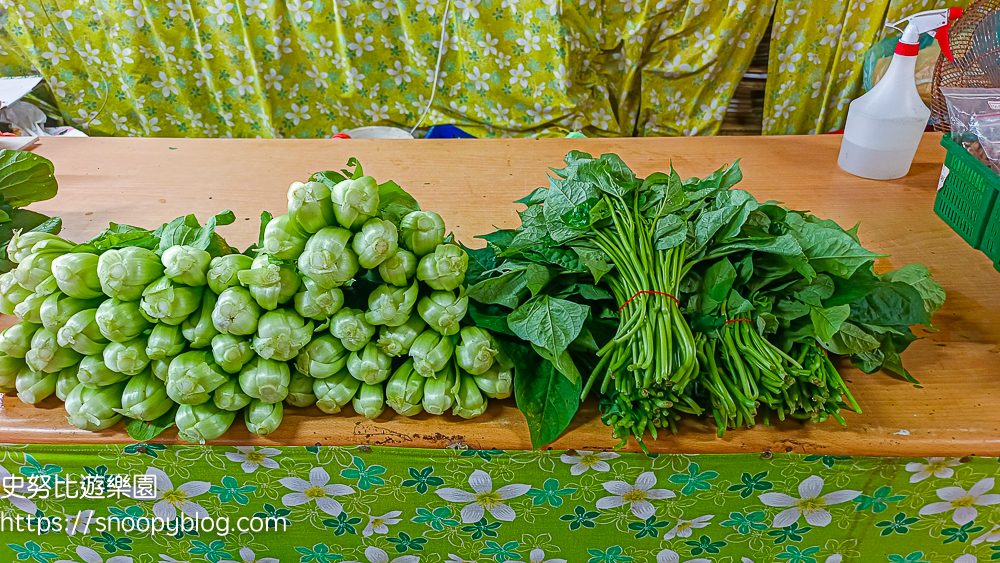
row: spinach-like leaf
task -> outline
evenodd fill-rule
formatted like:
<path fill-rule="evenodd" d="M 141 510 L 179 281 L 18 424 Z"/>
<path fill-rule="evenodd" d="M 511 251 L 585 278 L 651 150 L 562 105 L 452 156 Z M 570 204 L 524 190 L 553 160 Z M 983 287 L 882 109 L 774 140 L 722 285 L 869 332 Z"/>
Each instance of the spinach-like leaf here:
<path fill-rule="evenodd" d="M 699 216 L 694 225 L 693 233 L 694 237 L 694 242 L 689 252 L 693 252 L 704 248 L 715 236 L 737 213 L 740 209 L 732 207 L 725 207 L 718 209 L 704 212 Z"/>
<path fill-rule="evenodd" d="M 893 283 L 904 283 L 914 288 L 921 295 L 928 318 L 932 316 L 944 305 L 946 295 L 941 285 L 931 278 L 931 274 L 927 267 L 921 264 L 909 264 L 897 270 L 888 272 L 880 276 L 883 281 Z"/>
<path fill-rule="evenodd" d="M 525 285 L 533 296 L 539 294 L 553 278 L 553 270 L 542 265 L 533 263 L 529 263 L 524 271 L 525 275 Z"/>
<path fill-rule="evenodd" d="M 855 354 L 879 348 L 880 342 L 856 325 L 850 322 L 843 322 L 838 332 L 829 340 L 819 340 L 820 344 L 828 350 L 836 354 L 847 355 Z"/>
<path fill-rule="evenodd" d="M 490 233 L 482 235 L 477 235 L 473 238 L 479 238 L 485 240 L 490 244 L 496 247 L 499 253 L 508 248 L 513 240 L 517 236 L 517 231 L 513 229 L 500 229 Z"/>
<path fill-rule="evenodd" d="M 716 200 L 716 205 L 734 208 L 736 212 L 717 234 L 717 238 L 721 241 L 732 239 L 737 237 L 753 211 L 755 211 L 759 206 L 758 202 L 750 193 L 743 190 L 728 190 L 720 193 Z"/>
<path fill-rule="evenodd" d="M 554 355 L 546 349 L 533 344 L 532 345 L 533 350 L 543 358 L 552 363 L 556 370 L 568 379 L 572 384 L 580 384 L 582 377 L 579 370 L 575 364 L 568 350 L 564 350 L 557 355 Z"/>
<path fill-rule="evenodd" d="M 166 413 L 157 419 L 148 422 L 132 419 L 128 419 L 125 425 L 125 428 L 129 436 L 133 439 L 140 442 L 147 442 L 155 438 L 164 431 L 175 425 L 175 414 L 178 407 L 175 405 Z"/>
<path fill-rule="evenodd" d="M 810 314 L 811 307 L 802 302 L 797 299 L 789 298 L 782 298 L 775 301 L 774 308 L 774 313 L 779 318 L 788 321 L 794 320 Z"/>
<path fill-rule="evenodd" d="M 210 218 L 203 228 L 194 214 L 176 218 L 165 226 L 161 231 L 159 246 L 157 253 L 161 254 L 169 248 L 178 245 L 186 245 L 208 251 L 213 256 L 221 256 L 235 252 L 215 230 L 217 226 L 227 225 L 235 222 L 235 214 L 228 209 Z"/>
<path fill-rule="evenodd" d="M 568 347 L 569 343 L 578 337 L 589 312 L 589 306 L 578 304 L 567 300 L 555 298 L 548 295 L 541 295 L 532 298 L 516 309 L 508 317 L 508 323 L 512 331 L 520 338 L 536 345 L 547 349 L 554 354 L 560 353 Z"/>
<path fill-rule="evenodd" d="M 90 252 L 99 254 L 112 249 L 136 246 L 156 251 L 160 243 L 160 237 L 156 232 L 141 228 L 122 224 L 110 223 L 108 228 L 89 241 L 73 248 L 73 252 Z"/>
<path fill-rule="evenodd" d="M 684 186 L 688 194 L 689 199 L 693 202 L 703 199 L 714 197 L 723 190 L 727 190 L 737 183 L 743 178 L 739 166 L 738 160 L 730 165 L 722 167 L 703 179 L 699 180 L 693 177 L 691 182 L 685 181 Z"/>
<path fill-rule="evenodd" d="M 412 196 L 393 181 L 388 181 L 378 186 L 379 203 L 378 210 L 378 215 L 382 218 L 390 221 L 398 226 L 406 215 L 412 212 L 420 210 L 419 204 Z"/>
<path fill-rule="evenodd" d="M 726 301 L 728 295 L 736 279 L 736 271 L 732 264 L 727 257 L 713 264 L 706 270 L 703 278 L 704 294 L 708 299 L 703 302 L 703 307 L 714 308 Z"/>
<path fill-rule="evenodd" d="M 612 295 L 605 290 L 594 285 L 584 284 L 577 284 L 575 287 L 575 291 L 584 299 L 588 301 L 598 301 L 604 299 L 612 299 Z"/>
<path fill-rule="evenodd" d="M 578 206 L 585 206 L 589 217 L 589 209 L 595 205 L 599 199 L 596 191 L 592 185 L 587 183 L 560 179 L 550 177 L 550 188 L 544 207 L 544 215 L 550 236 L 557 242 L 564 242 L 580 235 L 580 229 L 567 225 L 565 218 L 578 213 Z"/>
<path fill-rule="evenodd" d="M 823 308 L 814 306 L 809 309 L 810 317 L 813 323 L 815 334 L 820 340 L 827 341 L 832 340 L 843 324 L 851 314 L 851 307 L 848 305 L 840 305 L 835 307 Z"/>
<path fill-rule="evenodd" d="M 509 308 L 493 304 L 485 304 L 474 300 L 470 300 L 468 310 L 469 316 L 478 327 L 498 333 L 516 336 L 510 329 L 507 323 L 507 317 L 510 312 Z"/>
<path fill-rule="evenodd" d="M 581 273 L 587 271 L 581 263 L 579 255 L 573 248 L 564 246 L 540 246 L 524 252 L 522 256 L 537 262 L 554 265 L 568 271 Z"/>
<path fill-rule="evenodd" d="M 514 386 L 517 405 L 527 420 L 532 447 L 539 448 L 554 441 L 566 430 L 579 407 L 582 384 L 582 380 L 574 384 L 566 377 L 559 373 L 552 363 L 542 358 L 530 347 L 515 343 L 505 342 L 503 346 L 515 364 Z"/>
<path fill-rule="evenodd" d="M 869 294 L 850 305 L 852 320 L 870 325 L 887 326 L 909 326 L 919 324 L 927 326 L 930 322 L 923 299 L 919 292 L 911 286 L 905 283 L 897 283 L 880 282 Z"/>
<path fill-rule="evenodd" d="M 54 174 L 54 166 L 51 161 L 39 155 L 30 152 L 0 149 L 0 202 L 15 208 L 25 206 L 31 203 L 50 199 L 57 194 L 57 184 Z"/>
<path fill-rule="evenodd" d="M 682 182 L 677 172 L 671 167 L 670 174 L 658 173 L 653 173 L 642 182 L 640 190 L 647 198 L 639 209 L 651 217 L 659 214 L 661 217 L 675 212 L 689 205 L 690 201 L 687 194 L 684 190 Z"/>
<path fill-rule="evenodd" d="M 879 278 L 866 268 L 859 268 L 851 277 L 847 279 L 836 277 L 832 277 L 836 288 L 833 294 L 823 302 L 824 306 L 828 307 L 852 303 L 862 298 L 873 290 L 880 282 Z"/>
<path fill-rule="evenodd" d="M 821 307 L 824 301 L 833 295 L 835 288 L 833 280 L 828 275 L 820 275 L 812 280 L 803 280 L 793 284 L 788 287 L 788 291 L 797 299 L 809 305 L 816 307 Z"/>
<path fill-rule="evenodd" d="M 850 278 L 858 268 L 883 255 L 872 252 L 864 248 L 846 232 L 838 227 L 832 227 L 805 220 L 798 213 L 789 213 L 786 220 L 793 229 L 792 234 L 800 244 L 812 267 L 818 272 L 827 272 L 845 278 Z"/>
<path fill-rule="evenodd" d="M 530 206 L 539 203 L 544 202 L 547 192 L 547 188 L 543 187 L 539 187 L 534 190 L 528 195 L 515 201 L 515 203 L 521 203 Z"/>
<path fill-rule="evenodd" d="M 579 261 L 582 266 L 588 269 L 594 278 L 594 284 L 599 283 L 601 278 L 613 269 L 613 265 L 609 264 L 610 259 L 602 250 L 576 244 L 571 246 L 579 257 Z"/>
<path fill-rule="evenodd" d="M 527 266 L 504 273 L 500 276 L 484 279 L 469 288 L 468 294 L 471 299 L 487 304 L 497 304 L 512 308 L 516 308 L 528 293 L 526 275 Z"/>
<path fill-rule="evenodd" d="M 732 318 L 736 318 L 740 315 L 752 312 L 754 308 L 753 304 L 748 300 L 743 297 L 740 293 L 734 290 L 729 293 L 727 304 L 727 314 Z"/>
<path fill-rule="evenodd" d="M 682 218 L 675 215 L 666 215 L 658 220 L 652 234 L 652 240 L 656 249 L 663 251 L 676 247 L 683 243 L 687 236 L 687 224 Z"/>
<path fill-rule="evenodd" d="M 484 278 L 484 273 L 496 267 L 496 254 L 493 247 L 488 246 L 478 249 L 471 249 L 459 243 L 461 247 L 469 256 L 469 264 L 466 272 L 465 285 L 470 286 L 474 285 Z"/>

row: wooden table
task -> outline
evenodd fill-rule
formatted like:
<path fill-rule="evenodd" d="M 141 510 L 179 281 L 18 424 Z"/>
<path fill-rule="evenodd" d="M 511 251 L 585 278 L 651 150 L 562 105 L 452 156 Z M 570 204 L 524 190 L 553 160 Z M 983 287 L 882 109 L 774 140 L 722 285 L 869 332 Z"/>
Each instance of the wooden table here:
<path fill-rule="evenodd" d="M 848 226 L 860 221 L 862 244 L 875 251 L 893 255 L 876 263 L 880 272 L 914 262 L 926 264 L 948 292 L 947 303 L 933 320 L 939 332 L 928 332 L 904 354 L 904 362 L 923 385 L 921 389 L 884 374 L 865 375 L 846 364 L 841 366 L 865 414 L 848 416 L 846 429 L 831 421 L 816 425 L 787 422 L 775 427 L 727 432 L 724 439 L 716 439 L 713 426 L 687 420 L 679 434 L 648 442 L 651 450 L 661 452 L 718 453 L 763 451 L 858 455 L 1000 455 L 1000 276 L 982 254 L 970 248 L 931 211 L 944 154 L 938 135 L 928 134 L 923 140 L 908 177 L 894 181 L 870 181 L 851 176 L 836 167 L 839 136 L 645 139 L 414 141 L 136 139 L 43 139 L 34 151 L 54 161 L 61 190 L 56 198 L 32 208 L 64 218 L 64 236 L 85 241 L 113 221 L 150 227 L 194 211 L 202 220 L 227 207 L 237 213 L 237 222 L 220 230 L 229 242 L 242 248 L 257 238 L 259 212 L 283 213 L 287 186 L 317 170 L 341 168 L 350 155 L 360 157 L 366 171 L 381 181 L 393 179 L 414 195 L 425 209 L 438 210 L 460 240 L 477 246 L 474 235 L 518 224 L 515 200 L 545 182 L 547 166 L 559 167 L 564 154 L 572 148 L 598 154 L 615 151 L 641 176 L 673 166 L 684 176 L 703 176 L 724 163 L 740 158 L 745 180 L 739 185 L 763 200 L 778 200 Z M 512 401 L 494 402 L 484 416 L 471 422 L 448 417 L 386 415 L 372 422 L 353 414 L 323 416 L 315 409 L 287 409 L 280 431 L 264 439 L 252 436 L 238 423 L 219 443 L 235 444 L 338 445 L 359 443 L 437 448 L 463 443 L 473 448 L 530 449 L 526 425 Z M 100 433 L 83 432 L 67 425 L 61 405 L 53 398 L 36 408 L 5 397 L 0 415 L 0 443 L 102 443 L 131 441 L 120 426 Z M 615 445 L 593 402 L 588 402 L 554 448 L 607 449 Z M 167 443 L 178 442 L 173 430 L 160 437 Z"/>

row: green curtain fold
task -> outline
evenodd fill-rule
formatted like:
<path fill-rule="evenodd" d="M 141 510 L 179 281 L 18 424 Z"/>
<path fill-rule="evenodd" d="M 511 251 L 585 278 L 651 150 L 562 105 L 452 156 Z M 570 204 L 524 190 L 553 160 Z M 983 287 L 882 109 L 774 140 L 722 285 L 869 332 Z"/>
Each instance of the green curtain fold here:
<path fill-rule="evenodd" d="M 864 93 L 862 86 L 864 55 L 873 44 L 887 35 L 897 33 L 885 24 L 920 11 L 950 7 L 966 7 L 970 0 L 840 0 L 833 2 L 814 0 L 780 0 L 776 6 L 770 49 L 764 120 L 764 134 L 811 134 L 835 131 L 843 128 L 850 101 Z"/>
<path fill-rule="evenodd" d="M 93 135 L 282 137 L 323 137 L 353 127 L 373 124 L 412 128 L 430 103 L 424 125 L 454 123 L 478 136 L 561 136 L 576 130 L 590 136 L 715 134 L 773 12 L 774 18 L 764 116 L 765 134 L 821 133 L 842 128 L 849 101 L 860 94 L 864 52 L 886 33 L 885 23 L 919 10 L 968 4 L 968 0 L 841 0 L 829 3 L 810 0 L 730 0 L 726 3 L 703 0 L 412 0 L 363 4 L 342 0 L 164 0 L 94 0 L 86 4 L 47 0 L 10 3 L 0 17 L 0 71 L 7 75 L 40 72 L 48 83 L 65 118 Z M 431 83 L 440 47 L 444 49 L 437 90 L 431 102 Z"/>
<path fill-rule="evenodd" d="M 717 131 L 727 105 L 767 24 L 773 0 L 733 0 L 723 9 L 699 1 L 425 0 L 363 4 L 339 0 L 168 0 L 161 2 L 94 0 L 87 4 L 48 0 L 16 3 L 6 10 L 0 35 L 0 72 L 19 75 L 36 69 L 45 76 L 66 119 L 93 135 L 284 137 L 322 137 L 363 124 L 413 127 L 431 99 L 431 84 L 444 26 L 446 34 L 437 91 L 424 125 L 454 123 L 479 136 L 560 136 L 577 129 L 590 136 L 626 135 L 707 134 Z"/>

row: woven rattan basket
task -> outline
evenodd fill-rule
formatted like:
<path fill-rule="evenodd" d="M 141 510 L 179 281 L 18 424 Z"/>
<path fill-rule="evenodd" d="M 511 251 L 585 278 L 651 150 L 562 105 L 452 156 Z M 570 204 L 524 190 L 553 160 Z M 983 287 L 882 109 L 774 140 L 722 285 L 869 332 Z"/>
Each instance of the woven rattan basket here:
<path fill-rule="evenodd" d="M 1000 57 L 1000 44 L 990 51 L 974 53 L 972 47 L 973 35 L 987 16 L 993 12 L 1000 11 L 1000 0 L 979 0 L 966 9 L 962 17 L 949 29 L 950 43 L 954 58 L 954 63 L 943 56 L 938 57 L 933 77 L 931 106 L 933 123 L 937 131 L 951 132 L 947 105 L 944 97 L 940 90 L 940 87 L 999 88 L 1000 81 L 992 80 L 985 69 L 989 64 L 995 67 Z"/>

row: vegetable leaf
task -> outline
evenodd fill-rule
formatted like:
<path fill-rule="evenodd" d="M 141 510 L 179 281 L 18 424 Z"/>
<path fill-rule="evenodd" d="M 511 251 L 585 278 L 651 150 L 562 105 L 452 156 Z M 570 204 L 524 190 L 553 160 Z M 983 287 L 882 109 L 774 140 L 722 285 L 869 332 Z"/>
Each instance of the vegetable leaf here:
<path fill-rule="evenodd" d="M 215 230 L 216 226 L 232 224 L 235 220 L 235 216 L 231 210 L 225 210 L 210 218 L 204 227 L 200 226 L 196 216 L 192 214 L 174 219 L 162 229 L 157 253 L 161 254 L 169 248 L 178 245 L 186 245 L 205 250 L 214 256 L 221 256 L 235 252 Z"/>
<path fill-rule="evenodd" d="M 559 373 L 566 377 L 573 385 L 581 383 L 582 377 L 568 350 L 563 350 L 559 355 L 554 355 L 547 350 L 532 343 L 532 348 L 543 358 L 551 363 Z"/>
<path fill-rule="evenodd" d="M 57 184 L 54 174 L 54 167 L 51 161 L 39 155 L 30 152 L 9 150 L 0 150 L 0 202 L 15 208 L 25 206 L 31 203 L 50 199 L 57 194 Z"/>
<path fill-rule="evenodd" d="M 528 425 L 532 447 L 539 448 L 556 440 L 568 426 L 579 407 L 582 382 L 573 383 L 559 372 L 552 363 L 541 358 L 532 348 L 519 344 L 504 342 L 505 349 L 516 365 L 514 380 L 515 395 L 518 407 L 524 415 Z"/>
<path fill-rule="evenodd" d="M 855 354 L 879 348 L 880 344 L 876 339 L 851 322 L 843 322 L 839 330 L 830 340 L 826 341 L 820 340 L 820 344 L 828 350 L 836 354 L 847 355 Z"/>
<path fill-rule="evenodd" d="M 322 171 L 313 174 L 309 179 L 311 181 L 315 181 L 322 182 L 332 189 L 336 184 L 348 178 L 344 174 L 334 171 Z"/>
<path fill-rule="evenodd" d="M 164 431 L 173 426 L 177 408 L 175 405 L 166 413 L 154 421 L 147 422 L 134 419 L 128 419 L 125 425 L 125 428 L 130 437 L 140 442 L 147 442 L 155 438 Z"/>
<path fill-rule="evenodd" d="M 522 298 L 527 295 L 526 267 L 509 271 L 499 276 L 482 280 L 469 288 L 468 293 L 470 298 L 485 304 L 499 304 L 513 309 L 519 305 Z"/>
<path fill-rule="evenodd" d="M 687 234 L 687 223 L 680 217 L 671 214 L 661 218 L 657 222 L 652 235 L 652 240 L 657 250 L 668 250 L 678 246 L 685 241 Z"/>
<path fill-rule="evenodd" d="M 544 201 L 547 193 L 547 188 L 543 187 L 539 187 L 534 190 L 528 195 L 515 201 L 515 203 L 521 203 L 527 205 L 531 205 L 542 202 Z"/>
<path fill-rule="evenodd" d="M 472 286 L 485 278 L 484 274 L 496 267 L 496 254 L 494 249 L 488 246 L 478 249 L 471 249 L 459 243 L 461 247 L 469 256 L 469 265 L 466 271 L 465 282 L 465 286 Z"/>
<path fill-rule="evenodd" d="M 544 207 L 544 215 L 550 236 L 557 242 L 564 242 L 577 236 L 580 231 L 567 225 L 565 217 L 572 216 L 577 210 L 578 205 L 586 207 L 588 217 L 590 208 L 598 202 L 598 194 L 591 184 L 568 180 L 562 180 L 550 177 L 550 188 Z"/>
<path fill-rule="evenodd" d="M 827 272 L 845 278 L 850 278 L 859 267 L 883 255 L 866 250 L 846 232 L 838 227 L 829 227 L 805 220 L 798 213 L 788 213 L 787 223 L 793 228 L 792 233 L 800 244 L 809 260 L 810 265 L 818 272 Z"/>
<path fill-rule="evenodd" d="M 824 341 L 830 341 L 838 331 L 851 314 L 851 309 L 849 305 L 841 305 L 828 308 L 810 307 L 810 315 L 817 338 Z"/>
<path fill-rule="evenodd" d="M 516 336 L 510 329 L 507 322 L 507 317 L 510 311 L 509 308 L 498 305 L 487 304 L 481 303 L 475 300 L 470 300 L 468 311 L 470 317 L 476 326 L 491 331 L 512 336 Z"/>
<path fill-rule="evenodd" d="M 588 269 L 594 278 L 594 284 L 599 283 L 601 278 L 613 269 L 613 265 L 609 264 L 610 258 L 602 251 L 596 248 L 592 248 L 576 245 L 571 246 L 579 257 L 580 264 L 584 267 Z"/>
<path fill-rule="evenodd" d="M 418 202 L 408 193 L 393 181 L 388 181 L 378 186 L 379 204 L 377 214 L 382 218 L 390 221 L 398 226 L 405 215 L 411 212 L 420 210 Z"/>
<path fill-rule="evenodd" d="M 648 192 L 648 198 L 642 206 L 641 211 L 648 211 L 654 215 L 658 213 L 662 216 L 673 213 L 687 206 L 691 202 L 683 188 L 682 182 L 677 172 L 671 167 L 671 174 L 659 173 L 652 174 L 644 180 L 640 188 L 640 192 Z"/>
<path fill-rule="evenodd" d="M 944 304 L 946 295 L 941 285 L 931 278 L 931 274 L 927 267 L 921 264 L 909 264 L 897 270 L 885 273 L 881 276 L 881 280 L 892 283 L 898 282 L 907 284 L 914 288 L 921 296 L 928 317 L 933 316 Z"/>
<path fill-rule="evenodd" d="M 62 226 L 62 221 L 59 217 L 49 218 L 44 215 L 25 209 L 13 209 L 9 220 L 0 224 L 0 269 L 0 273 L 9 271 L 17 266 L 7 258 L 7 245 L 15 230 L 35 232 L 44 232 L 52 234 L 58 234 Z"/>
<path fill-rule="evenodd" d="M 546 294 L 532 298 L 516 309 L 508 317 L 508 323 L 512 331 L 519 337 L 538 346 L 545 348 L 555 354 L 565 350 L 571 342 L 578 337 L 589 312 L 589 306 L 578 304 L 567 300 L 554 298 Z"/>
<path fill-rule="evenodd" d="M 870 325 L 887 326 L 909 326 L 917 324 L 926 325 L 930 323 L 923 299 L 919 292 L 911 286 L 905 283 L 895 283 L 881 282 L 867 295 L 850 305 L 852 320 Z"/>

